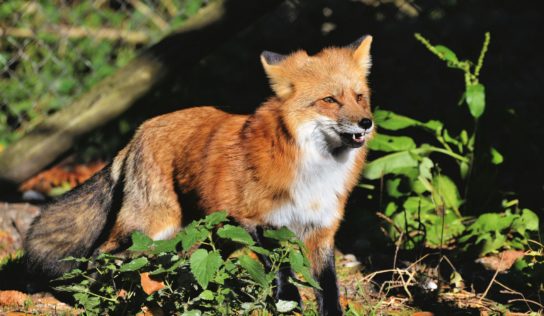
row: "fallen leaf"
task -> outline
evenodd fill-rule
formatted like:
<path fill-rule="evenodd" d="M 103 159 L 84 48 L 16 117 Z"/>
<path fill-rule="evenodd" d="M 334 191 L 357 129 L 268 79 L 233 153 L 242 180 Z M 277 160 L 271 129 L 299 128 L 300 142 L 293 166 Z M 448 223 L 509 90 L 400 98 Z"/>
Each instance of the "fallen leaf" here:
<path fill-rule="evenodd" d="M 341 305 L 344 309 L 348 306 L 349 302 L 349 300 L 343 295 L 341 295 L 339 299 L 339 301 Z"/>
<path fill-rule="evenodd" d="M 18 291 L 9 290 L 7 291 L 0 291 L 0 306 L 23 306 L 28 297 L 27 295 L 23 293 Z"/>
<path fill-rule="evenodd" d="M 117 297 L 124 298 L 126 298 L 127 294 L 128 294 L 126 290 L 122 289 L 117 292 Z"/>
<path fill-rule="evenodd" d="M 416 312 L 411 315 L 413 316 L 434 316 L 434 314 L 430 312 Z"/>
<path fill-rule="evenodd" d="M 487 270 L 491 270 L 495 271 L 504 272 L 511 268 L 515 261 L 519 258 L 523 257 L 525 253 L 519 250 L 507 250 L 500 253 L 487 256 L 477 259 L 476 261 L 484 266 Z"/>
<path fill-rule="evenodd" d="M 150 277 L 148 272 L 145 272 L 140 274 L 141 278 L 141 284 L 143 289 L 145 293 L 149 295 L 155 292 L 164 288 L 165 286 L 164 282 L 154 280 Z"/>

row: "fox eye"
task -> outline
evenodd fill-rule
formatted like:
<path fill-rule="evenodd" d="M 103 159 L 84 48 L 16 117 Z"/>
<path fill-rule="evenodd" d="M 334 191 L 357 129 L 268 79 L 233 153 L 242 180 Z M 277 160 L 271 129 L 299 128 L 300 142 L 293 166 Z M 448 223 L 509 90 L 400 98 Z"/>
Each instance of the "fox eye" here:
<path fill-rule="evenodd" d="M 330 96 L 323 98 L 322 100 L 328 103 L 337 103 L 336 99 Z"/>
<path fill-rule="evenodd" d="M 363 99 L 363 95 L 361 94 L 357 94 L 356 97 L 356 101 L 359 102 Z"/>

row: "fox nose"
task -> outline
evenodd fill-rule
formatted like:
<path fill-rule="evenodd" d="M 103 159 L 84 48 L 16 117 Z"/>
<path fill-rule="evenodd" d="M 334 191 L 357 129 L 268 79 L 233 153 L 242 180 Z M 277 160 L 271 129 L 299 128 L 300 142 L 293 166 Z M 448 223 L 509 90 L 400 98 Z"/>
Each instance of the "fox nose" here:
<path fill-rule="evenodd" d="M 365 129 L 369 129 L 371 128 L 373 124 L 372 120 L 371 120 L 367 118 L 363 118 L 358 124 L 361 128 Z"/>

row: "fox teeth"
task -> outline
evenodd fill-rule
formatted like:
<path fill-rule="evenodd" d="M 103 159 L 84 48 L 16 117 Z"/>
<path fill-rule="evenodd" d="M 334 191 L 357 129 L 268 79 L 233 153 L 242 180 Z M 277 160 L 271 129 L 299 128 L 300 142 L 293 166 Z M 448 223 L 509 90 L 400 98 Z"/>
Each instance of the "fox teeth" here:
<path fill-rule="evenodd" d="M 364 136 L 362 134 L 358 133 L 356 134 L 352 134 L 352 139 L 357 142 L 362 142 L 364 140 Z"/>

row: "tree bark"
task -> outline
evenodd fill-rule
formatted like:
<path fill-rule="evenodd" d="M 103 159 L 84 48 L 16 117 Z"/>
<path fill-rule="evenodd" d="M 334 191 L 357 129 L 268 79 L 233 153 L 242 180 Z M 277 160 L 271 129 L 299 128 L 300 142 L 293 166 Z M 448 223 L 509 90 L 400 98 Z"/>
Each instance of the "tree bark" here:
<path fill-rule="evenodd" d="M 71 104 L 46 119 L 18 141 L 8 147 L 0 157 L 0 188 L 13 188 L 49 165 L 72 147 L 77 138 L 95 129 L 117 117 L 128 109 L 166 77 L 170 69 L 188 69 L 223 43 L 279 4 L 280 0 L 218 0 L 211 3 L 190 19 L 180 28 L 167 37 L 145 50 L 131 62 L 98 84 Z"/>

